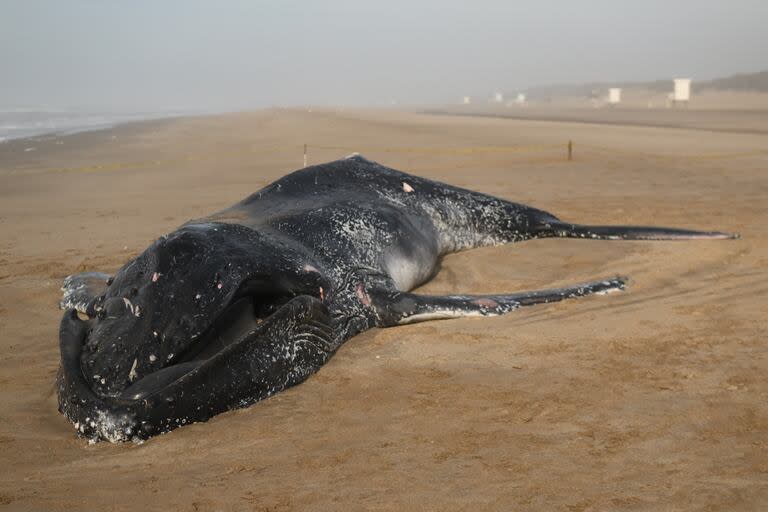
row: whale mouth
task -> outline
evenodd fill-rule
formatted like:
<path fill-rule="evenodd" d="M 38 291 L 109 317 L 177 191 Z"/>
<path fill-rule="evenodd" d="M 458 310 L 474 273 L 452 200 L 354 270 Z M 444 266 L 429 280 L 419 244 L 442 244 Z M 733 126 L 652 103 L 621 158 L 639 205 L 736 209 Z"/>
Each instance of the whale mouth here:
<path fill-rule="evenodd" d="M 162 391 L 176 381 L 200 368 L 207 362 L 220 356 L 229 347 L 235 344 L 247 342 L 254 336 L 262 324 L 297 295 L 289 290 L 275 287 L 266 292 L 237 294 L 223 311 L 215 318 L 207 329 L 187 346 L 185 350 L 172 359 L 163 368 L 143 376 L 124 389 L 116 397 L 125 400 L 142 400 Z"/>
<path fill-rule="evenodd" d="M 112 442 L 141 441 L 187 424 L 207 420 L 224 411 L 243 407 L 270 396 L 282 388 L 302 381 L 332 354 L 334 334 L 328 309 L 320 299 L 307 294 L 297 294 L 285 302 L 286 296 L 272 304 L 277 310 L 261 320 L 251 298 L 236 299 L 210 330 L 209 345 L 193 347 L 183 359 L 135 382 L 119 396 L 103 396 L 95 392 L 81 371 L 80 357 L 89 329 L 89 322 L 78 318 L 75 310 L 67 310 L 62 319 L 59 332 L 61 363 L 57 377 L 59 411 L 74 424 L 78 434 L 94 442 L 105 440 Z"/>

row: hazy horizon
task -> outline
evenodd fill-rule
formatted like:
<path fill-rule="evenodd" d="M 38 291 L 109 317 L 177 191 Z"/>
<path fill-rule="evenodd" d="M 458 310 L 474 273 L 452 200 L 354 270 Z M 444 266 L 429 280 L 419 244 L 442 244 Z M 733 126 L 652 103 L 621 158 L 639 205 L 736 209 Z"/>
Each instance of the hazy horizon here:
<path fill-rule="evenodd" d="M 278 3 L 237 1 L 223 3 L 170 1 L 161 3 L 76 0 L 68 2 L 5 1 L 0 22 L 0 60 L 3 66 L 0 109 L 31 107 L 101 109 L 130 111 L 227 110 L 308 104 L 332 105 L 370 105 L 456 102 L 461 95 L 489 95 L 495 89 L 507 91 L 547 84 L 616 81 L 644 81 L 679 75 L 701 80 L 768 68 L 759 48 L 768 47 L 768 37 L 763 26 L 768 16 L 768 4 L 751 0 L 733 3 L 684 1 L 671 3 L 656 0 L 629 5 L 601 0 L 573 3 L 542 1 L 525 6 L 499 1 L 462 2 L 450 1 L 369 3 L 338 0 L 316 4 L 288 1 Z"/>

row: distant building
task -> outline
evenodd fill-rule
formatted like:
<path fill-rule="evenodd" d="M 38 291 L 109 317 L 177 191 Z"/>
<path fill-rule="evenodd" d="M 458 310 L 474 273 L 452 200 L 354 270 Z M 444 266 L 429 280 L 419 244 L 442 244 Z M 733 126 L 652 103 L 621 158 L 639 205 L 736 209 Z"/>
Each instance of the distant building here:
<path fill-rule="evenodd" d="M 679 78 L 673 80 L 674 85 L 673 98 L 673 105 L 681 104 L 688 106 L 687 105 L 690 99 L 691 87 L 691 79 L 683 79 Z"/>
<path fill-rule="evenodd" d="M 503 93 L 499 92 L 495 92 L 494 95 L 494 99 L 493 101 L 497 103 L 502 103 L 504 98 Z"/>
<path fill-rule="evenodd" d="M 467 105 L 471 103 L 471 99 L 470 96 L 464 96 L 462 100 L 462 104 Z"/>
<path fill-rule="evenodd" d="M 621 96 L 622 88 L 608 88 L 608 101 L 609 105 L 618 105 L 621 101 Z"/>
<path fill-rule="evenodd" d="M 516 98 L 515 101 L 518 105 L 522 105 L 526 103 L 526 95 L 523 93 L 518 93 Z"/>

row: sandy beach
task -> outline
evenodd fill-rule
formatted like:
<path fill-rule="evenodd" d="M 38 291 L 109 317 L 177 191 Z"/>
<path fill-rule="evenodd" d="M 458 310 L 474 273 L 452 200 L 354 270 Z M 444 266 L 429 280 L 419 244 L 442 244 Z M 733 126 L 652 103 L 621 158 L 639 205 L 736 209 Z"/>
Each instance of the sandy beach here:
<path fill-rule="evenodd" d="M 0 510 L 273 510 L 532 510 L 593 511 L 762 510 L 768 502 L 768 180 L 768 126 L 757 115 L 707 112 L 680 123 L 652 122 L 626 111 L 615 124 L 577 115 L 551 120 L 437 115 L 392 111 L 277 109 L 258 112 L 138 123 L 103 131 L 8 141 L 0 149 Z M 304 383 L 258 404 L 134 445 L 88 444 L 57 411 L 54 383 L 58 362 L 59 287 L 64 276 L 81 270 L 115 271 L 155 239 L 186 221 L 222 209 L 301 165 L 306 143 L 310 165 L 358 152 L 391 167 L 543 208 L 567 220 L 596 224 L 648 224 L 739 232 L 743 238 L 734 241 L 636 242 L 541 240 L 450 255 L 437 278 L 419 290 L 428 293 L 494 293 L 556 286 L 619 274 L 632 278 L 626 292 L 530 308 L 499 318 L 446 320 L 367 332 L 349 341 L 323 369 Z M 574 140 L 574 160 L 566 160 L 567 140 Z"/>

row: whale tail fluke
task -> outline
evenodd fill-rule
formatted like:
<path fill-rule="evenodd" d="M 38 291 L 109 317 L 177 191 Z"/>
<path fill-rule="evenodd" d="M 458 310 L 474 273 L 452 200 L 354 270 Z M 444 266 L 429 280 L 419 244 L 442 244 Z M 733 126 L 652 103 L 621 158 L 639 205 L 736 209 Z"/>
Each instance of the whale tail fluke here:
<path fill-rule="evenodd" d="M 610 226 L 573 224 L 560 221 L 551 221 L 544 223 L 537 235 L 539 237 L 553 237 L 578 238 L 604 240 L 711 240 L 738 239 L 740 234 L 712 231 L 699 231 L 673 228 L 640 226 Z"/>

